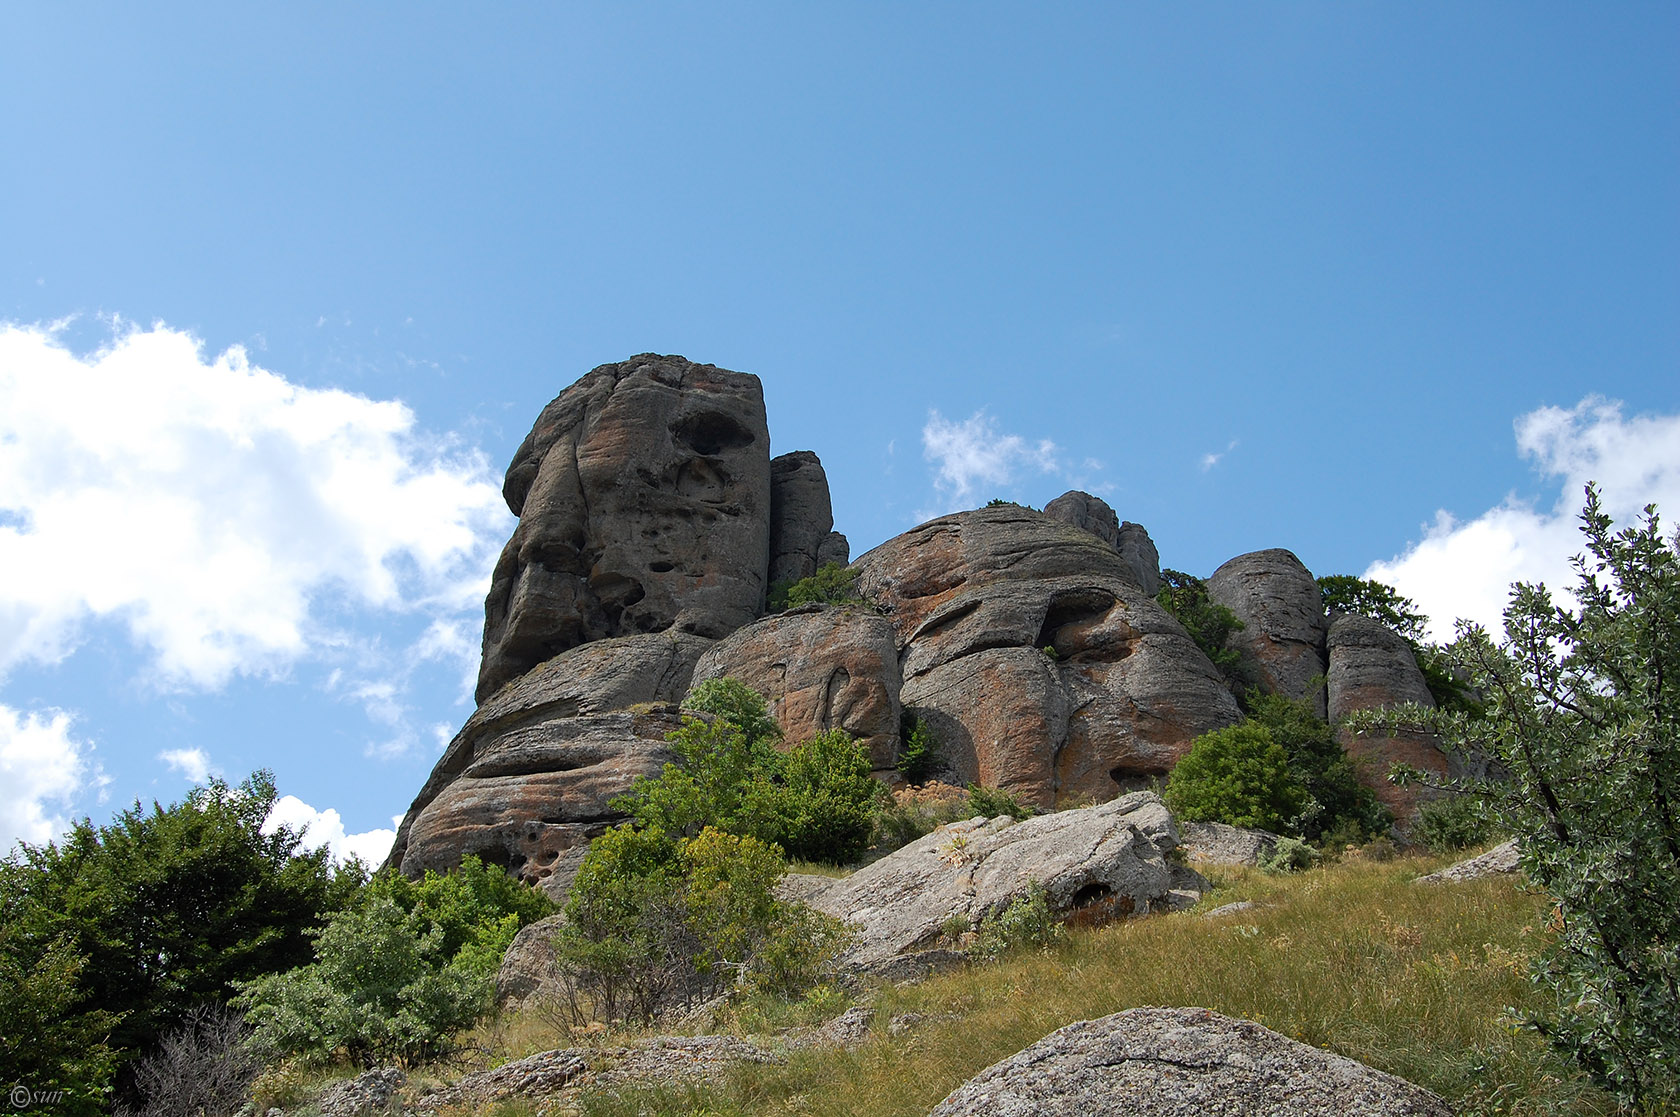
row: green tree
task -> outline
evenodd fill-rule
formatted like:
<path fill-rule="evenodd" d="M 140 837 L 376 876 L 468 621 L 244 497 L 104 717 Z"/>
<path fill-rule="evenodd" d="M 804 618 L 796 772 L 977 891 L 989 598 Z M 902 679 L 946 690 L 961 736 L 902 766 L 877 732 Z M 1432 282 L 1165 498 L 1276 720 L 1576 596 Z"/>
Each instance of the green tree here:
<path fill-rule="evenodd" d="M 1191 748 L 1170 773 L 1163 797 L 1177 816 L 1186 821 L 1211 821 L 1278 832 L 1286 830 L 1306 805 L 1307 794 L 1291 770 L 1287 753 L 1264 726 L 1247 723 L 1209 732 L 1196 738 Z"/>
<path fill-rule="evenodd" d="M 1327 575 L 1316 578 L 1326 612 L 1340 611 L 1366 616 L 1381 622 L 1416 646 L 1423 642 L 1428 619 L 1413 600 L 1400 594 L 1395 588 L 1386 584 L 1349 575 Z"/>
<path fill-rule="evenodd" d="M 361 870 L 334 871 L 327 851 L 301 852 L 299 834 L 284 827 L 262 831 L 277 794 L 270 773 L 260 771 L 234 788 L 217 778 L 176 804 L 145 810 L 137 803 L 104 827 L 82 819 L 60 842 L 24 847 L 0 863 L 0 902 L 6 934 L 0 941 L 0 966 L 27 974 L 41 966 L 66 975 L 64 1011 L 72 1017 L 97 1011 L 110 1014 L 109 1044 L 121 1066 L 151 1046 L 198 1005 L 223 1003 L 237 982 L 302 964 L 311 957 L 310 935 L 332 911 L 345 906 L 362 882 Z"/>
<path fill-rule="evenodd" d="M 105 1041 L 120 1016 L 87 1004 L 78 991 L 86 960 L 75 952 L 68 939 L 32 940 L 18 924 L 0 918 L 0 1093 L 19 1087 L 43 1092 L 62 1091 L 64 1096 L 51 1112 L 86 1117 L 107 1112 L 109 1084 L 119 1056 Z"/>
<path fill-rule="evenodd" d="M 1239 695 L 1247 689 L 1248 680 L 1244 671 L 1240 651 L 1227 646 L 1230 636 L 1246 627 L 1230 609 L 1211 600 L 1204 580 L 1173 569 L 1162 569 L 1157 601 L 1180 622 L 1197 645 Z"/>
<path fill-rule="evenodd" d="M 750 796 L 756 807 L 750 813 L 756 835 L 779 844 L 789 857 L 840 865 L 857 859 L 868 846 L 878 802 L 886 789 L 872 777 L 868 752 L 841 729 L 825 731 L 792 748 L 777 765 L 757 772 Z"/>
<path fill-rule="evenodd" d="M 1285 832 L 1317 842 L 1333 831 L 1343 835 L 1353 830 L 1368 838 L 1386 833 L 1392 825 L 1392 817 L 1369 788 L 1362 785 L 1328 722 L 1318 716 L 1310 703 L 1278 694 L 1264 695 L 1255 690 L 1249 694 L 1247 723 L 1264 728 L 1287 755 L 1290 773 L 1305 795 L 1301 812 L 1291 818 Z"/>
<path fill-rule="evenodd" d="M 1595 487 L 1588 485 L 1582 518 L 1587 554 L 1577 557 L 1573 604 L 1557 604 L 1544 585 L 1516 585 L 1504 615 L 1504 642 L 1497 643 L 1481 628 L 1461 622 L 1451 661 L 1485 700 L 1484 717 L 1452 709 L 1370 712 L 1356 723 L 1364 729 L 1424 728 L 1460 751 L 1494 757 L 1508 778 L 1460 782 L 1459 788 L 1482 797 L 1507 829 L 1519 837 L 1523 870 L 1556 903 L 1557 938 L 1534 966 L 1533 979 L 1552 994 L 1553 1011 L 1532 1022 L 1599 1082 L 1629 1102 L 1672 1102 L 1680 1071 L 1680 784 L 1680 539 L 1665 541 L 1652 505 L 1639 524 L 1616 533 Z"/>
<path fill-rule="evenodd" d="M 806 604 L 859 604 L 862 600 L 855 587 L 858 572 L 836 562 L 824 563 L 812 576 L 793 581 L 778 581 L 772 584 L 767 595 L 766 609 L 770 612 L 780 612 Z"/>
<path fill-rule="evenodd" d="M 493 865 L 485 865 L 476 855 L 465 855 L 459 867 L 443 874 L 429 869 L 420 880 L 411 880 L 390 869 L 378 874 L 369 882 L 359 902 L 365 905 L 379 898 L 388 898 L 402 911 L 416 915 L 422 925 L 439 927 L 441 935 L 440 949 L 444 958 L 452 962 L 465 953 L 469 965 L 495 970 L 516 929 L 553 913 L 559 909 L 547 896 Z"/>

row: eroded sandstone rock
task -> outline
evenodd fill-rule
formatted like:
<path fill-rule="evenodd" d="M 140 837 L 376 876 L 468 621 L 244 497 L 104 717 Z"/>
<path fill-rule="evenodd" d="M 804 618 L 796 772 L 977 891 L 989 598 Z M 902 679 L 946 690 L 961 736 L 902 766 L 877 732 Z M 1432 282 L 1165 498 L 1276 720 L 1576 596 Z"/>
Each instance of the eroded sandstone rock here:
<path fill-rule="evenodd" d="M 875 769 L 891 769 L 897 760 L 901 684 L 894 629 L 890 621 L 866 608 L 812 605 L 763 618 L 720 641 L 701 656 L 694 673 L 695 682 L 729 675 L 763 695 L 787 742 L 796 743 L 829 729 L 842 729 L 866 745 Z"/>
<path fill-rule="evenodd" d="M 1413 703 L 1432 708 L 1435 704 L 1409 643 L 1376 620 L 1359 615 L 1338 613 L 1329 631 L 1329 718 L 1335 724 L 1350 713 Z M 1397 762 L 1413 766 L 1442 781 L 1448 776 L 1449 762 L 1436 737 L 1426 733 L 1400 732 L 1390 735 L 1358 735 L 1341 728 L 1337 737 L 1350 757 L 1361 781 L 1373 790 L 1402 826 L 1415 817 L 1419 805 L 1431 793 L 1417 785 L 1402 787 L 1386 779 L 1391 765 Z"/>
<path fill-rule="evenodd" d="M 1044 509 L 1045 514 L 1082 528 L 1107 543 L 1119 553 L 1145 593 L 1154 597 L 1160 586 L 1158 551 L 1143 525 L 1120 520 L 1112 508 L 1103 500 L 1075 489 L 1047 503 Z"/>
<path fill-rule="evenodd" d="M 712 641 L 676 631 L 599 641 L 571 649 L 517 679 L 479 707 L 450 744 L 400 826 L 389 861 L 408 875 L 451 868 L 470 852 L 533 883 L 544 883 L 562 862 L 566 850 L 582 844 L 620 818 L 607 804 L 640 776 L 656 775 L 671 755 L 664 736 L 681 725 L 676 704 L 688 690 L 695 662 Z"/>
<path fill-rule="evenodd" d="M 811 576 L 824 561 L 823 550 L 833 533 L 833 520 L 829 484 L 818 456 L 810 451 L 797 451 L 771 459 L 771 501 L 769 582 L 794 581 Z"/>
<path fill-rule="evenodd" d="M 534 1004 L 559 995 L 561 991 L 556 981 L 556 957 L 552 939 L 565 922 L 564 914 L 555 914 L 536 921 L 520 929 L 505 952 L 497 974 L 495 988 L 498 1008 L 517 1009 L 527 1002 Z"/>
<path fill-rule="evenodd" d="M 1218 673 L 1175 620 L 1144 591 L 1123 558 L 1095 535 L 1043 514 L 1014 505 L 943 516 L 883 544 L 857 560 L 859 592 L 885 609 L 896 630 L 903 673 L 902 704 L 929 722 L 958 781 L 1001 786 L 1042 807 L 1078 799 L 1103 801 L 1167 773 L 1201 732 L 1236 722 L 1241 714 Z"/>
<path fill-rule="evenodd" d="M 1229 645 L 1239 650 L 1263 691 L 1311 700 L 1321 717 L 1325 712 L 1323 681 L 1326 672 L 1325 645 L 1328 622 L 1315 578 L 1292 552 L 1282 549 L 1269 549 L 1238 556 L 1221 565 L 1206 582 L 1210 599 L 1230 609 L 1246 626 L 1231 637 Z"/>
<path fill-rule="evenodd" d="M 497 563 L 486 602 L 484 652 L 477 691 L 482 703 L 504 684 L 560 652 L 591 641 L 633 634 L 673 631 L 716 639 L 753 620 L 762 604 L 769 561 L 771 478 L 762 390 L 759 378 L 673 357 L 648 354 L 597 367 L 545 407 L 508 469 L 503 494 L 520 521 Z"/>
<path fill-rule="evenodd" d="M 1069 1025 L 975 1076 L 939 1104 L 929 1117 L 1090 1117 L 1104 1112 L 1139 1117 L 1203 1117 L 1210 1114 L 1239 1114 L 1254 1117 L 1451 1117 L 1451 1109 L 1434 1093 L 1353 1060 L 1295 1041 L 1251 1021 L 1232 1019 L 1202 1008 L 1139 1008 Z"/>
<path fill-rule="evenodd" d="M 997 914 L 1036 885 L 1043 887 L 1053 913 L 1094 922 L 1168 908 L 1178 900 L 1171 893 L 1191 881 L 1165 858 L 1178 844 L 1177 828 L 1165 805 L 1154 793 L 1137 792 L 1095 807 L 1069 810 L 1016 821 L 1008 817 L 966 820 L 939 829 L 810 896 L 810 906 L 853 924 L 860 932 L 841 963 L 865 972 L 890 972 L 895 960 L 937 948 L 949 921 L 959 918 L 976 928 L 985 916 Z"/>

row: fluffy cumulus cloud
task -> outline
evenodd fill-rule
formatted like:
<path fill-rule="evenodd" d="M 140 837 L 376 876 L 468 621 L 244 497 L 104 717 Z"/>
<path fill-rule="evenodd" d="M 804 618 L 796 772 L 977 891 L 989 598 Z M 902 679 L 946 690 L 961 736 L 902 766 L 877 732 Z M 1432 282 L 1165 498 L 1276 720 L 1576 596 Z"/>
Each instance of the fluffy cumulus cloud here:
<path fill-rule="evenodd" d="M 337 810 L 330 808 L 319 811 L 295 796 L 287 795 L 279 798 L 271 809 L 263 828 L 263 833 L 272 833 L 283 825 L 303 835 L 302 848 L 312 851 L 327 845 L 334 860 L 341 863 L 356 856 L 371 867 L 377 867 L 389 853 L 395 837 L 395 829 L 379 828 L 357 834 L 347 834 L 343 821 Z M 393 818 L 393 827 L 401 823 L 399 818 Z"/>
<path fill-rule="evenodd" d="M 207 783 L 211 774 L 214 770 L 205 751 L 199 748 L 165 750 L 159 754 L 159 759 L 186 778 L 190 782 L 196 785 L 203 785 Z"/>
<path fill-rule="evenodd" d="M 1048 439 L 1031 442 L 1017 435 L 999 432 L 995 421 L 981 410 L 962 422 L 947 420 L 936 410 L 931 411 L 922 432 L 924 457 L 934 468 L 934 486 L 939 504 L 938 510 L 920 512 L 925 517 L 973 507 L 983 492 L 988 499 L 1014 483 L 1022 472 L 1055 473 L 1063 470 L 1057 445 Z"/>
<path fill-rule="evenodd" d="M 1416 601 L 1431 618 L 1431 637 L 1450 639 L 1455 617 L 1473 621 L 1498 634 L 1512 582 L 1541 582 L 1559 592 L 1575 582 L 1569 559 L 1583 549 L 1578 519 L 1586 483 L 1597 482 L 1607 510 L 1619 523 L 1631 523 L 1647 504 L 1655 503 L 1671 526 L 1680 514 L 1680 415 L 1625 416 L 1622 403 L 1590 396 L 1572 408 L 1545 407 L 1521 416 L 1516 423 L 1516 446 L 1544 477 L 1561 479 L 1557 499 L 1547 508 L 1513 498 L 1465 522 L 1442 510 L 1419 542 L 1392 560 L 1372 564 L 1364 576 L 1392 584 Z"/>
<path fill-rule="evenodd" d="M 0 570 L 0 674 L 22 661 L 55 662 L 74 651 L 93 621 L 118 623 L 147 655 L 154 683 L 170 689 L 215 689 L 237 675 L 270 676 L 350 642 L 337 620 L 345 609 L 417 611 L 449 617 L 476 609 L 495 550 L 512 524 L 483 456 L 422 432 L 406 405 L 300 386 L 253 364 L 240 347 L 210 357 L 190 334 L 159 325 L 146 330 L 117 325 L 110 343 L 92 354 L 73 354 L 53 327 L 0 325 Z M 460 650 L 434 637 L 407 657 L 417 661 Z"/>
<path fill-rule="evenodd" d="M 89 789 L 105 782 L 99 766 L 91 757 L 92 746 L 72 735 L 72 716 L 65 712 L 24 713 L 0 704 L 0 856 L 21 840 L 39 844 L 55 837 L 67 828 L 69 808 Z"/>

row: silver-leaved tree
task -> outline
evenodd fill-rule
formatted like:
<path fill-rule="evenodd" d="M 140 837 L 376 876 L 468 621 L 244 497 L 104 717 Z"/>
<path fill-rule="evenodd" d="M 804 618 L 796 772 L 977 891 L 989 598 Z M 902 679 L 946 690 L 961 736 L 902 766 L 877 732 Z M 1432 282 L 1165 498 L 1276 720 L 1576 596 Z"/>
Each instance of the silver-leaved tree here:
<path fill-rule="evenodd" d="M 1451 748 L 1493 759 L 1495 776 L 1458 784 L 1479 796 L 1520 842 L 1522 865 L 1530 881 L 1553 898 L 1556 939 L 1535 962 L 1532 979 L 1548 992 L 1549 1011 L 1530 1022 L 1624 1102 L 1658 1104 L 1674 1097 L 1680 1076 L 1680 557 L 1680 538 L 1663 538 L 1655 506 L 1648 506 L 1639 524 L 1616 532 L 1594 486 L 1588 485 L 1582 521 L 1587 553 L 1577 557 L 1573 602 L 1560 602 L 1542 585 L 1516 585 L 1504 615 L 1504 641 L 1462 621 L 1450 657 L 1484 705 L 1478 713 L 1411 708 L 1363 714 L 1359 728 L 1410 726 L 1434 731 Z"/>

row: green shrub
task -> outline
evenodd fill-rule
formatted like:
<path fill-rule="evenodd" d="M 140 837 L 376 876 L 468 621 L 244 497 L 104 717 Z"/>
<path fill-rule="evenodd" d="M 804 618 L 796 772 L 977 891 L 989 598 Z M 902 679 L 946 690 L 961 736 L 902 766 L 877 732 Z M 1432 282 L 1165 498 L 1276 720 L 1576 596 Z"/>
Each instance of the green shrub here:
<path fill-rule="evenodd" d="M 1239 651 L 1227 646 L 1230 636 L 1246 627 L 1230 609 L 1211 600 L 1202 579 L 1171 569 L 1163 569 L 1161 573 L 1161 584 L 1156 600 L 1176 618 L 1237 694 L 1242 694 L 1251 683 Z"/>
<path fill-rule="evenodd" d="M 869 844 L 877 805 L 885 789 L 872 776 L 867 751 L 841 730 L 829 730 L 793 747 L 774 768 L 760 773 L 749 797 L 755 804 L 751 822 L 759 838 L 779 844 L 789 858 L 841 865 L 859 858 Z"/>
<path fill-rule="evenodd" d="M 1310 703 L 1278 694 L 1264 695 L 1252 690 L 1248 697 L 1248 724 L 1263 727 L 1287 754 L 1290 772 L 1306 796 L 1302 806 L 1281 831 L 1318 843 L 1333 836 L 1343 844 L 1361 844 L 1368 839 L 1389 832 L 1393 817 L 1377 798 L 1374 792 L 1360 783 L 1330 724 L 1318 716 Z"/>
<path fill-rule="evenodd" d="M 963 817 L 982 816 L 992 818 L 1006 815 L 1019 819 L 1026 819 L 1037 813 L 1036 809 L 1020 801 L 1013 793 L 1001 788 L 988 788 L 972 782 L 968 787 L 969 814 Z"/>
<path fill-rule="evenodd" d="M 415 914 L 423 925 L 436 925 L 440 930 L 442 956 L 452 961 L 466 951 L 473 966 L 495 969 L 511 938 L 507 927 L 518 928 L 557 912 L 558 908 L 544 893 L 514 878 L 496 866 L 484 864 L 478 856 L 469 854 L 464 857 L 459 867 L 444 874 L 428 869 L 421 880 L 411 880 L 390 869 L 374 876 L 358 902 L 367 903 L 381 897 L 390 899 L 399 909 Z"/>
<path fill-rule="evenodd" d="M 1164 798 L 1181 821 L 1220 821 L 1229 825 L 1283 832 L 1306 805 L 1307 794 L 1290 768 L 1289 757 L 1264 726 L 1246 723 L 1202 734 L 1174 768 L 1167 782 Z"/>
<path fill-rule="evenodd" d="M 806 604 L 848 604 L 861 603 L 863 599 L 856 591 L 855 584 L 859 572 L 835 562 L 824 563 L 812 576 L 794 581 L 779 581 L 772 583 L 767 596 L 766 607 L 768 612 L 780 612 Z"/>
<path fill-rule="evenodd" d="M 1261 855 L 1258 866 L 1267 872 L 1288 873 L 1309 869 L 1318 862 L 1320 854 L 1313 846 L 1297 838 L 1283 836 L 1272 849 Z"/>
<path fill-rule="evenodd" d="M 1066 939 L 1066 929 L 1051 911 L 1044 889 L 1035 882 L 1027 894 L 1016 898 L 1002 911 L 985 916 L 977 929 L 976 938 L 967 951 L 972 959 L 989 961 L 1010 953 L 1031 949 L 1045 949 Z"/>
<path fill-rule="evenodd" d="M 900 752 L 896 768 L 912 785 L 923 783 L 943 766 L 943 759 L 937 738 L 926 721 L 907 709 L 902 712 L 900 726 Z"/>
<path fill-rule="evenodd" d="M 1498 833 L 1498 828 L 1486 804 L 1477 796 L 1470 794 L 1458 794 L 1427 801 L 1420 808 L 1418 818 L 1412 829 L 1412 836 L 1421 841 L 1434 853 L 1449 853 L 1486 843 Z"/>

